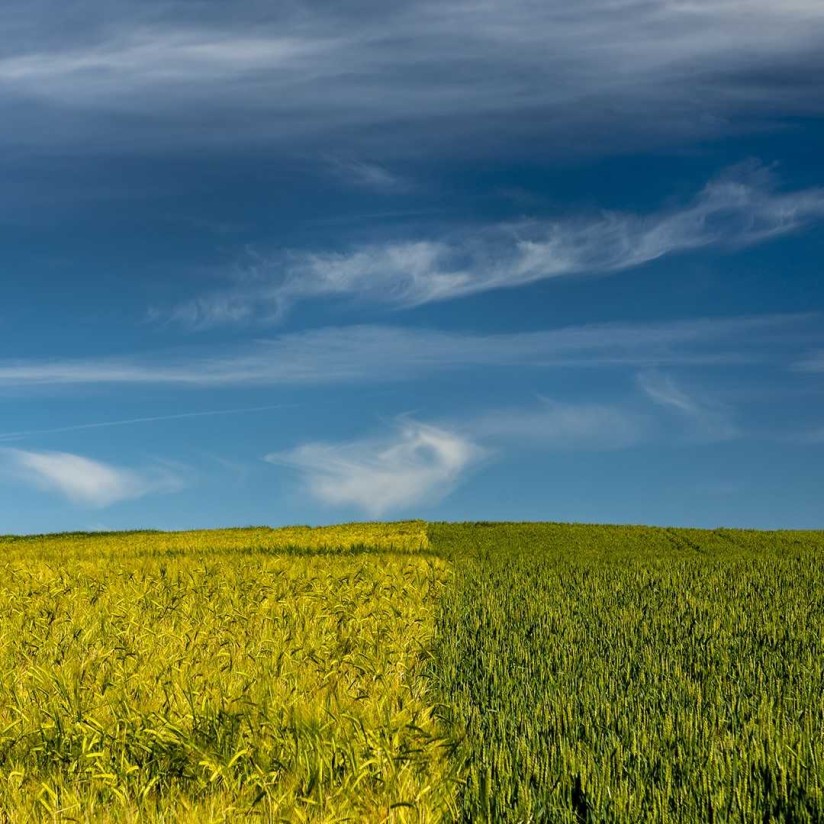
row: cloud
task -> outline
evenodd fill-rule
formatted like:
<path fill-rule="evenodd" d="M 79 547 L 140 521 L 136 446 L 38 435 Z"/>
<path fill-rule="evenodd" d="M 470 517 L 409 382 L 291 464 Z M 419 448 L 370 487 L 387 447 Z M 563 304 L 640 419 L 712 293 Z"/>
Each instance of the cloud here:
<path fill-rule="evenodd" d="M 824 443 L 824 426 L 814 428 L 809 428 L 799 431 L 794 432 L 785 439 L 793 443 L 823 445 Z"/>
<path fill-rule="evenodd" d="M 265 461 L 292 467 L 300 473 L 310 493 L 321 502 L 337 506 L 354 506 L 376 518 L 389 511 L 406 510 L 425 502 L 439 501 L 450 492 L 469 468 L 483 456 L 483 450 L 470 440 L 453 431 L 409 420 L 401 420 L 391 437 L 358 440 L 342 443 L 308 443 L 287 451 L 267 455 Z"/>
<path fill-rule="evenodd" d="M 659 2 L 644 0 L 587 0 L 580 2 L 417 0 L 399 5 L 357 0 L 322 5 L 299 2 L 262 6 L 256 2 L 192 5 L 181 0 L 140 5 L 87 3 L 69 10 L 57 3 L 26 3 L 12 0 L 0 47 L 0 99 L 19 113 L 24 108 L 30 128 L 18 141 L 72 141 L 78 148 L 94 151 L 107 146 L 252 141 L 311 144 L 368 143 L 387 152 L 490 152 L 505 139 L 533 143 L 541 152 L 581 150 L 718 134 L 761 125 L 778 116 L 820 113 L 824 10 L 813 0 L 711 0 Z M 57 120 L 63 128 L 41 128 Z"/>
<path fill-rule="evenodd" d="M 0 388 L 108 385 L 213 387 L 255 385 L 310 385 L 409 380 L 445 371 L 481 367 L 563 368 L 568 367 L 656 367 L 678 364 L 725 364 L 791 358 L 794 348 L 816 339 L 820 325 L 817 315 L 794 314 L 731 318 L 709 318 L 646 324 L 593 324 L 530 332 L 483 334 L 385 326 L 331 327 L 289 334 L 231 349 L 166 352 L 141 357 L 0 361 Z"/>
<path fill-rule="evenodd" d="M 615 404 L 561 402 L 543 398 L 536 405 L 496 408 L 470 418 L 447 420 L 433 426 L 405 418 L 398 419 L 393 435 L 336 443 L 309 443 L 265 456 L 267 462 L 296 469 L 312 497 L 332 506 L 353 506 L 376 518 L 390 511 L 409 510 L 420 503 L 437 501 L 447 496 L 468 470 L 480 463 L 500 456 L 500 449 L 539 449 L 551 451 L 602 451 L 632 448 L 659 434 L 655 419 L 645 413 Z M 701 436 L 720 434 L 708 425 L 713 422 L 702 407 L 685 401 L 685 397 L 668 385 L 655 400 L 664 404 L 678 402 L 679 410 L 700 426 Z"/>
<path fill-rule="evenodd" d="M 823 351 L 815 352 L 800 360 L 795 365 L 796 371 L 811 372 L 824 372 L 824 349 Z"/>
<path fill-rule="evenodd" d="M 410 181 L 378 163 L 355 160 L 346 160 L 338 158 L 331 158 L 328 164 L 331 172 L 343 182 L 353 186 L 384 194 L 408 192 L 412 187 Z"/>
<path fill-rule="evenodd" d="M 518 287 L 553 278 L 622 272 L 668 256 L 708 248 L 734 249 L 753 245 L 800 230 L 824 218 L 824 189 L 812 189 L 782 192 L 775 189 L 766 170 L 758 166 L 740 167 L 708 183 L 689 205 L 643 215 L 608 213 L 585 219 L 534 221 L 492 226 L 454 239 L 428 239 L 368 245 L 348 252 L 295 252 L 272 264 L 272 275 L 259 282 L 199 296 L 172 310 L 169 317 L 194 329 L 239 322 L 280 320 L 289 307 L 304 300 L 342 298 L 408 307 L 463 297 L 492 290 Z"/>
<path fill-rule="evenodd" d="M 0 452 L 0 470 L 17 481 L 59 494 L 75 504 L 101 508 L 125 500 L 139 498 L 151 493 L 179 491 L 182 487 L 182 480 L 168 468 L 158 467 L 141 472 L 116 466 L 71 453 L 52 451 L 37 451 L 3 448 Z"/>
<path fill-rule="evenodd" d="M 283 409 L 289 406 L 285 404 L 272 405 L 216 410 L 208 410 L 179 413 L 168 415 L 161 415 L 69 425 L 44 429 L 26 430 L 20 430 L 9 432 L 0 432 L 0 441 L 11 441 L 37 435 L 54 434 L 105 428 L 136 425 L 140 424 L 194 419 L 195 418 L 242 414 Z"/>
<path fill-rule="evenodd" d="M 642 373 L 638 377 L 638 385 L 647 396 L 656 404 L 673 412 L 687 423 L 694 437 L 703 441 L 722 441 L 737 437 L 740 433 L 733 419 L 731 410 L 725 405 L 714 400 L 697 396 L 689 393 L 675 382 L 672 377 L 658 372 L 651 371 Z"/>
<path fill-rule="evenodd" d="M 505 443 L 556 450 L 609 450 L 626 448 L 640 443 L 653 429 L 653 422 L 638 412 L 613 405 L 594 403 L 570 403 L 541 398 L 537 405 L 530 407 L 512 407 L 493 410 L 478 417 L 468 424 L 467 429 L 479 440 Z"/>

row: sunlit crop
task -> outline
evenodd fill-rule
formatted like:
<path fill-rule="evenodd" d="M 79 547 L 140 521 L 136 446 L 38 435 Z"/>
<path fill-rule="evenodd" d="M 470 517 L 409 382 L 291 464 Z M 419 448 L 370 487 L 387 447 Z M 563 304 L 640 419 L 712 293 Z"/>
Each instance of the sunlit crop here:
<path fill-rule="evenodd" d="M 428 821 L 450 804 L 449 763 L 435 723 L 424 670 L 433 628 L 433 609 L 445 579 L 445 562 L 412 551 L 427 543 L 418 524 L 306 530 L 70 537 L 9 542 L 7 558 L 0 563 L 0 806 L 9 820 L 162 820 L 166 821 L 281 820 Z M 317 548 L 346 550 L 365 545 L 384 548 L 384 553 L 316 554 Z"/>
<path fill-rule="evenodd" d="M 415 551 L 429 548 L 429 542 L 425 523 L 420 521 L 391 523 L 360 523 L 318 528 L 302 526 L 274 529 L 266 527 L 172 532 L 143 531 L 103 533 L 73 533 L 24 537 L 0 537 L 0 562 L 16 559 L 27 561 L 32 559 L 60 561 L 86 558 L 96 561 L 111 558 L 135 558 L 141 556 L 171 557 L 181 555 L 205 554 L 212 556 L 223 553 L 242 554 L 297 552 L 333 553 L 382 550 Z"/>

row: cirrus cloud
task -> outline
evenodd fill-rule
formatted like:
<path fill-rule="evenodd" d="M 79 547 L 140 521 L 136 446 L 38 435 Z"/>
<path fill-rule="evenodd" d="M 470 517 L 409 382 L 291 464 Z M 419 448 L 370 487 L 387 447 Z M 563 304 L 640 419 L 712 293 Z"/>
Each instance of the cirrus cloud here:
<path fill-rule="evenodd" d="M 135 357 L 0 361 L 0 388 L 47 388 L 92 385 L 222 387 L 240 386 L 315 385 L 410 380 L 445 371 L 483 367 L 567 368 L 650 367 L 679 364 L 725 365 L 779 360 L 796 355 L 798 348 L 821 340 L 820 317 L 813 312 L 742 317 L 702 318 L 664 322 L 585 324 L 536 331 L 484 334 L 421 328 L 363 325 L 325 328 L 285 334 L 240 347 L 190 351 L 186 354 L 167 351 Z"/>
<path fill-rule="evenodd" d="M 91 2 L 73 5 L 11 1 L 0 47 L 0 105 L 26 109 L 31 126 L 23 139 L 12 130 L 5 140 L 51 143 L 57 135 L 82 149 L 125 148 L 247 141 L 312 144 L 328 150 L 330 139 L 383 147 L 382 152 L 483 152 L 502 143 L 539 139 L 543 151 L 568 151 L 583 144 L 600 147 L 718 134 L 759 125 L 775 116 L 821 113 L 822 8 L 815 0 L 699 0 L 690 3 L 619 0 L 475 2 L 420 0 L 397 4 L 343 0 L 334 4 L 268 4 L 265 15 L 255 0 L 233 4 L 199 3 L 196 8 L 180 0 L 131 4 Z M 56 119 L 64 128 L 37 128 Z"/>
<path fill-rule="evenodd" d="M 540 397 L 537 404 L 495 409 L 477 416 L 466 427 L 478 439 L 553 450 L 576 450 L 595 451 L 621 449 L 637 445 L 654 429 L 654 423 L 649 417 L 635 410 L 615 404 L 584 402 L 566 402 Z"/>
<path fill-rule="evenodd" d="M 647 371 L 638 375 L 637 380 L 639 387 L 653 403 L 672 412 L 686 422 L 693 437 L 698 440 L 711 442 L 728 440 L 740 436 L 740 431 L 733 418 L 731 409 L 718 401 L 687 390 L 674 380 L 672 376 L 655 371 Z"/>
<path fill-rule="evenodd" d="M 195 330 L 226 324 L 279 321 L 292 305 L 308 300 L 343 299 L 381 303 L 403 308 L 459 298 L 494 290 L 522 287 L 540 281 L 565 277 L 617 274 L 666 257 L 708 248 L 735 249 L 751 246 L 802 230 L 824 218 L 824 190 L 816 188 L 784 192 L 777 190 L 769 172 L 761 166 L 751 165 L 733 169 L 707 184 L 689 205 L 640 215 L 614 212 L 578 219 L 536 220 L 490 226 L 450 239 L 431 238 L 376 244 L 341 252 L 292 252 L 270 263 L 270 273 L 252 284 L 199 295 L 166 313 L 152 309 L 153 318 L 166 317 Z"/>
<path fill-rule="evenodd" d="M 820 318 L 815 312 L 736 317 L 702 318 L 664 322 L 583 324 L 536 331 L 485 334 L 421 328 L 365 325 L 323 328 L 286 334 L 239 347 L 159 353 L 135 357 L 0 361 L 0 388 L 45 388 L 98 385 L 215 387 L 280 385 L 299 386 L 410 380 L 445 371 L 483 367 L 571 368 L 652 367 L 680 364 L 726 365 L 798 358 L 798 347 L 814 345 L 821 340 Z"/>

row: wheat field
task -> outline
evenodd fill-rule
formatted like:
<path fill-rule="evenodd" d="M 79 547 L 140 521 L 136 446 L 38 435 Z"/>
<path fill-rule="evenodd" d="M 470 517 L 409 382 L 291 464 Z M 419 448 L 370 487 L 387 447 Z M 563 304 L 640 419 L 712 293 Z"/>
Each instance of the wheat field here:
<path fill-rule="evenodd" d="M 157 533 L 58 537 L 6 542 L 2 565 L 0 663 L 0 807 L 9 821 L 219 821 L 255 818 L 268 821 L 432 820 L 449 808 L 453 783 L 424 673 L 434 628 L 434 607 L 446 578 L 446 562 L 421 552 L 428 543 L 420 524 L 329 529 L 256 530 L 162 535 Z"/>
<path fill-rule="evenodd" d="M 402 523 L 207 531 L 106 533 L 0 538 L 0 820 L 11 822 L 458 822 L 818 822 L 824 820 L 824 534 L 546 524 L 440 524 Z"/>

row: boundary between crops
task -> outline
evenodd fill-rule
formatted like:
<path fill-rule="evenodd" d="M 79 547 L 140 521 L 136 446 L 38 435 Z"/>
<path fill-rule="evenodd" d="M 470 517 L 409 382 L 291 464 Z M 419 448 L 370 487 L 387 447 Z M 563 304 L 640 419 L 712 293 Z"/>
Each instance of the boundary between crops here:
<path fill-rule="evenodd" d="M 399 549 L 363 546 L 340 548 L 333 547 L 321 548 L 280 546 L 274 547 L 225 548 L 215 547 L 200 549 L 186 548 L 161 551 L 131 552 L 128 557 L 133 558 L 151 558 L 192 557 L 210 555 L 237 556 L 252 556 L 256 555 L 302 557 L 322 556 L 348 557 L 360 555 L 382 555 L 392 557 L 421 557 L 434 558 L 450 561 L 446 556 L 432 548 Z"/>

